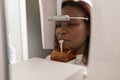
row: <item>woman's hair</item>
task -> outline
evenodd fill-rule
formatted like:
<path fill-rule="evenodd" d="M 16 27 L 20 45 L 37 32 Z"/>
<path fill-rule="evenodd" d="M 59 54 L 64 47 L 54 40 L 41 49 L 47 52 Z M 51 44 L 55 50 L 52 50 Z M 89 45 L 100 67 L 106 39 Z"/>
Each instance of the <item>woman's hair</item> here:
<path fill-rule="evenodd" d="M 84 20 L 84 21 L 87 26 L 90 32 L 90 8 L 91 8 L 89 4 L 83 1 L 78 1 L 70 0 L 66 0 L 62 2 L 62 8 L 66 7 L 67 6 L 75 7 L 83 11 L 85 15 L 82 17 L 87 17 L 88 19 L 89 20 Z M 83 54 L 82 63 L 85 65 L 89 64 L 88 63 L 89 49 L 90 35 L 87 37 L 87 43 L 85 48 L 85 52 Z M 56 42 L 55 46 L 58 47 L 58 43 L 59 42 L 55 41 Z"/>

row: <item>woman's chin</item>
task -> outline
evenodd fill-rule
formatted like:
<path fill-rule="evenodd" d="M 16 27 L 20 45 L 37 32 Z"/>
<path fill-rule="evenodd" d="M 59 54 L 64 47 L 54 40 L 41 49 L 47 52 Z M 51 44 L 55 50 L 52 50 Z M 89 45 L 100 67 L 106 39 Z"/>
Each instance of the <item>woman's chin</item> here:
<path fill-rule="evenodd" d="M 73 48 L 68 45 L 65 46 L 63 46 L 63 50 L 71 50 Z"/>

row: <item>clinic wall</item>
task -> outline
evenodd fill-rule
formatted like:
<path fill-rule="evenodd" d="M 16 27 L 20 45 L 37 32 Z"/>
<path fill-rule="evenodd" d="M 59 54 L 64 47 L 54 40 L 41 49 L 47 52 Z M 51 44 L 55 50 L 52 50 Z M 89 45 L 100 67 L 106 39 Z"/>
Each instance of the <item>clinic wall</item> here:
<path fill-rule="evenodd" d="M 42 46 L 41 31 L 40 19 L 39 6 L 39 0 L 26 0 L 26 7 L 27 13 L 26 11 L 27 15 L 27 23 L 28 37 L 28 56 L 29 58 L 36 57 L 46 57 L 49 53 L 50 55 L 51 50 L 43 50 Z"/>
<path fill-rule="evenodd" d="M 21 36 L 21 29 L 20 14 L 20 7 L 19 0 L 5 0 L 5 4 L 6 18 L 6 24 L 8 33 L 10 36 L 10 40 L 12 45 L 15 50 L 17 61 L 22 61 L 22 53 L 21 55 L 22 51 L 22 46 L 21 41 L 22 43 Z"/>
<path fill-rule="evenodd" d="M 5 19 L 4 6 L 4 1 L 2 0 L 0 0 L 0 80 L 8 80 L 8 71 L 7 62 L 6 64 L 7 60 L 6 57 L 7 59 L 6 53 L 7 55 L 7 51 L 6 48 L 7 50 L 6 46 L 7 48 L 6 39 L 6 33 L 4 32 L 6 32 L 5 28 L 6 30 L 5 25 Z"/>

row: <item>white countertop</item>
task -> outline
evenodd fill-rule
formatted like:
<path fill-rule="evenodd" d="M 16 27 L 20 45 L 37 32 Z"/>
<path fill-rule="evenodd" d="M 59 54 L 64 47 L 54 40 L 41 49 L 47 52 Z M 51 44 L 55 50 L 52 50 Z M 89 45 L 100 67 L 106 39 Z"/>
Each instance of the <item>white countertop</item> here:
<path fill-rule="evenodd" d="M 80 66 L 67 63 L 58 62 L 54 61 L 47 60 L 39 58 L 32 58 L 34 59 L 30 59 L 19 63 L 9 65 L 10 69 L 10 80 L 82 80 L 83 76 L 82 74 L 84 69 L 84 67 Z M 73 76 L 72 77 L 72 78 L 69 77 Z M 78 75 L 73 75 L 76 74 Z"/>

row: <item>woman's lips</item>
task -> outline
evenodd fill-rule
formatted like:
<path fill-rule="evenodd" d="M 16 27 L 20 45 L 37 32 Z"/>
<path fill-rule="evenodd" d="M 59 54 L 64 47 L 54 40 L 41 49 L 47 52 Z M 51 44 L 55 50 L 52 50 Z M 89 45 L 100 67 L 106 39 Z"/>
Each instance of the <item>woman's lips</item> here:
<path fill-rule="evenodd" d="M 62 40 L 64 40 L 63 43 L 65 42 L 69 42 L 71 40 L 64 39 L 60 39 L 57 41 Z"/>

